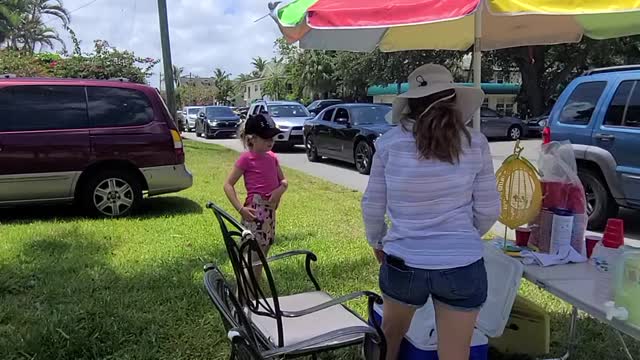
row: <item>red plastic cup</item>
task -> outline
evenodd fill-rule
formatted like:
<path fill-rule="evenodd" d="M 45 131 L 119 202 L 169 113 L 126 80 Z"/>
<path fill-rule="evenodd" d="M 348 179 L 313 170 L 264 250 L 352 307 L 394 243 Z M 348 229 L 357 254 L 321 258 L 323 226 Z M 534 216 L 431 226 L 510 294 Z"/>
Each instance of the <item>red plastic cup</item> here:
<path fill-rule="evenodd" d="M 531 229 L 524 227 L 520 227 L 516 229 L 516 245 L 521 247 L 525 247 L 529 245 L 528 244 L 531 232 Z"/>
<path fill-rule="evenodd" d="M 587 258 L 591 258 L 593 251 L 593 250 L 597 244 L 597 243 L 601 241 L 601 237 L 597 236 L 586 236 L 586 248 Z"/>
<path fill-rule="evenodd" d="M 612 219 L 608 219 L 604 234 L 602 239 L 602 243 L 605 247 L 612 248 L 618 248 L 624 245 L 624 223 L 622 219 L 610 218 Z"/>

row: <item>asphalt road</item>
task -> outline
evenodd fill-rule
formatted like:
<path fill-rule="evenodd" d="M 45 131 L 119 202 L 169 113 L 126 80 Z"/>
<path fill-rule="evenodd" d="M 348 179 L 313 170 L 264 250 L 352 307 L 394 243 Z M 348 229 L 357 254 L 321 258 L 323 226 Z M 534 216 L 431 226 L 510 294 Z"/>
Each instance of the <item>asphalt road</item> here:
<path fill-rule="evenodd" d="M 351 164 L 326 159 L 319 163 L 312 163 L 308 161 L 303 147 L 299 146 L 289 151 L 277 153 L 282 165 L 289 168 L 294 169 L 361 192 L 365 190 L 368 180 L 368 176 L 359 174 Z M 620 217 L 625 220 L 626 234 L 627 238 L 633 242 L 635 240 L 640 246 L 640 212 L 627 210 L 621 210 Z M 510 141 L 491 141 L 490 145 L 493 158 L 494 168 L 496 171 L 508 156 L 513 153 L 515 143 Z M 221 145 L 239 152 L 244 150 L 242 145 L 238 139 L 211 139 L 197 138 L 194 133 L 183 133 L 184 138 L 203 142 Z M 525 140 L 520 143 L 525 147 L 522 155 L 536 165 L 539 156 L 540 140 Z M 504 227 L 498 224 L 493 230 L 499 234 L 504 234 Z M 511 233 L 510 238 L 515 236 Z"/>

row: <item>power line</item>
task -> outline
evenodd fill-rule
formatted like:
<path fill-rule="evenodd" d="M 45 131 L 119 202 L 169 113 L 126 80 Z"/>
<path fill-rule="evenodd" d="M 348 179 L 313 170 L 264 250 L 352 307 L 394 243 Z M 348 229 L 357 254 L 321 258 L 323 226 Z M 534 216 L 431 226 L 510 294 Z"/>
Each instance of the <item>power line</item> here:
<path fill-rule="evenodd" d="M 79 7 L 69 11 L 68 13 L 69 15 L 77 11 L 87 7 L 98 1 L 99 0 L 92 0 L 87 3 L 84 4 Z M 44 22 L 43 25 L 45 25 L 57 19 L 54 18 Z"/>

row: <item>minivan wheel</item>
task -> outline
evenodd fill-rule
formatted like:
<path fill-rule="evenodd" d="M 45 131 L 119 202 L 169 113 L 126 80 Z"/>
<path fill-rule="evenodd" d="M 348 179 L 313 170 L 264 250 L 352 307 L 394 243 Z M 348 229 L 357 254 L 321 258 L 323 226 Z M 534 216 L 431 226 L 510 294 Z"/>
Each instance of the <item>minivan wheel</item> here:
<path fill-rule="evenodd" d="M 521 139 L 522 135 L 522 128 L 516 125 L 514 125 L 510 127 L 508 131 L 508 136 L 510 140 L 517 140 Z"/>
<path fill-rule="evenodd" d="M 584 168 L 578 168 L 578 175 L 584 188 L 586 200 L 587 212 L 589 218 L 587 227 L 591 230 L 599 230 L 603 228 L 609 218 L 617 216 L 619 208 L 615 200 L 607 189 L 606 184 L 600 175 L 596 172 L 590 169 Z"/>
<path fill-rule="evenodd" d="M 115 170 L 105 170 L 94 175 L 87 183 L 83 190 L 82 199 L 82 204 L 85 209 L 96 216 L 109 217 L 118 217 L 127 216 L 135 210 L 142 200 L 142 191 L 140 183 L 136 177 L 129 173 Z"/>

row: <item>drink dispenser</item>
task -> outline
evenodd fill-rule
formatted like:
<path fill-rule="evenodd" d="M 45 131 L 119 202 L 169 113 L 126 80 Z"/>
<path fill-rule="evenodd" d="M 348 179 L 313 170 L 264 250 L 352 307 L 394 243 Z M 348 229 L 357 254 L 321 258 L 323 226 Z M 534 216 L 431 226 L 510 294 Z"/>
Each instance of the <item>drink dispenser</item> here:
<path fill-rule="evenodd" d="M 616 268 L 616 279 L 614 288 L 615 298 L 615 306 L 619 308 L 624 308 L 628 312 L 628 323 L 640 328 L 640 249 L 626 245 L 624 249 Z"/>

